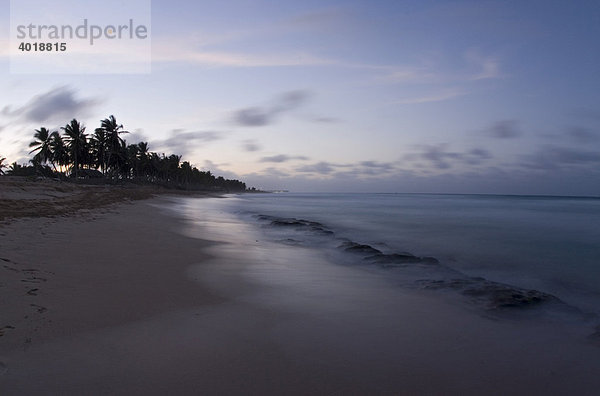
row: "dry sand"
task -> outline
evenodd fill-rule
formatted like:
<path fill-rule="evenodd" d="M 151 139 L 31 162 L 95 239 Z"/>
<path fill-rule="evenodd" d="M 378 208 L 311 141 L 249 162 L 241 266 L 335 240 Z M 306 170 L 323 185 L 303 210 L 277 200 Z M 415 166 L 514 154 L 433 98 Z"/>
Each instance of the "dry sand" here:
<path fill-rule="evenodd" d="M 286 268 L 285 261 L 290 251 L 269 246 L 256 250 L 249 239 L 247 252 L 241 256 L 223 244 L 185 236 L 191 225 L 158 209 L 170 199 L 163 197 L 77 211 L 76 215 L 14 219 L 0 226 L 0 395 L 131 394 L 503 394 L 594 394 L 600 383 L 595 374 L 598 350 L 576 339 L 565 338 L 563 330 L 541 334 L 544 325 L 520 327 L 478 317 L 451 303 L 391 289 L 381 279 L 365 279 L 365 273 L 324 265 L 310 252 L 301 253 L 309 265 L 301 268 Z M 43 194 L 56 194 L 38 186 L 21 188 L 35 208 Z M 245 265 L 255 252 L 262 258 L 251 267 Z"/>
<path fill-rule="evenodd" d="M 88 331 L 108 328 L 170 312 L 220 301 L 185 276 L 185 268 L 192 263 L 200 262 L 205 255 L 202 250 L 207 243 L 197 239 L 191 240 L 173 232 L 179 225 L 178 220 L 161 214 L 146 201 L 134 201 L 150 198 L 157 190 L 149 188 L 82 186 L 52 181 L 34 182 L 8 177 L 0 179 L 0 230 L 0 392 L 5 389 L 20 395 L 18 386 L 5 388 L 12 374 L 20 375 L 4 357 L 24 354 L 56 339 L 70 338 Z M 29 385 L 35 384 L 35 379 L 26 377 Z"/>
<path fill-rule="evenodd" d="M 119 186 L 97 185 L 84 185 L 47 179 L 43 180 L 32 180 L 28 178 L 4 176 L 0 178 L 0 221 L 12 218 L 69 215 L 81 210 L 92 209 L 124 201 L 133 200 L 147 199 L 154 195 L 165 191 L 152 186 L 143 186 L 125 185 Z"/>

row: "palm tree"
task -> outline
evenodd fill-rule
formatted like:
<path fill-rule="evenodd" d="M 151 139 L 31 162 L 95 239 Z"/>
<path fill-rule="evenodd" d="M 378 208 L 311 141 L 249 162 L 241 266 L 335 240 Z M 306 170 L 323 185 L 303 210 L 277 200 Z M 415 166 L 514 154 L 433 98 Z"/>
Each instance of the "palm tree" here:
<path fill-rule="evenodd" d="M 181 181 L 186 185 L 190 184 L 191 180 L 193 176 L 193 169 L 191 165 L 188 161 L 184 161 L 180 166 L 179 171 L 181 175 Z"/>
<path fill-rule="evenodd" d="M 34 138 L 36 139 L 29 144 L 29 147 L 35 147 L 29 154 L 38 151 L 33 158 L 34 162 L 38 164 L 42 164 L 49 161 L 49 162 L 53 163 L 53 154 L 51 148 L 51 143 L 55 135 L 58 135 L 58 132 L 50 132 L 47 128 L 43 127 L 38 130 L 35 130 Z"/>
<path fill-rule="evenodd" d="M 113 114 L 107 118 L 101 121 L 101 128 L 98 128 L 105 132 L 106 136 L 107 164 L 113 173 L 120 170 L 124 165 L 127 156 L 125 148 L 125 141 L 118 135 L 130 132 L 123 130 L 123 125 L 118 124 Z"/>
<path fill-rule="evenodd" d="M 3 162 L 7 159 L 3 157 L 0 157 L 0 175 L 4 175 L 3 167 L 4 168 L 8 166 Z"/>
<path fill-rule="evenodd" d="M 154 182 L 161 178 L 161 173 L 160 166 L 161 160 L 159 155 L 153 152 L 149 154 L 148 161 L 148 175 L 150 175 L 150 179 Z"/>
<path fill-rule="evenodd" d="M 167 174 L 167 181 L 172 181 L 176 180 L 179 167 L 180 159 L 181 161 L 181 156 L 179 155 L 171 154 L 170 156 L 165 158 L 165 166 Z"/>
<path fill-rule="evenodd" d="M 54 164 L 58 164 L 61 169 L 61 172 L 63 172 L 65 167 L 69 164 L 69 155 L 68 150 L 61 135 L 56 133 L 53 138 L 50 144 L 53 157 Z"/>
<path fill-rule="evenodd" d="M 139 176 L 140 170 L 139 149 L 138 144 L 131 144 L 126 147 L 126 160 L 122 168 L 122 174 L 129 178 L 135 178 Z"/>
<path fill-rule="evenodd" d="M 139 172 L 140 172 L 147 178 L 151 170 L 150 163 L 149 147 L 147 142 L 141 142 L 136 145 L 138 146 L 137 159 Z"/>
<path fill-rule="evenodd" d="M 95 132 L 90 140 L 90 144 L 94 159 L 95 165 L 100 168 L 103 174 L 106 174 L 107 162 L 107 151 L 108 147 L 107 136 L 106 131 L 102 128 L 96 128 Z"/>
<path fill-rule="evenodd" d="M 75 172 L 75 178 L 78 179 L 78 171 L 80 166 L 80 162 L 86 157 L 87 148 L 85 147 L 87 142 L 87 135 L 84 133 L 86 128 L 75 119 L 73 119 L 69 124 L 61 128 L 65 131 L 66 139 L 66 146 L 71 159 L 72 159 Z"/>
<path fill-rule="evenodd" d="M 87 134 L 85 139 L 83 140 L 81 150 L 81 156 L 79 160 L 80 167 L 89 169 L 94 166 L 95 162 L 93 154 L 90 143 L 87 139 Z"/>
<path fill-rule="evenodd" d="M 101 127 L 97 129 L 89 141 L 85 132 L 86 128 L 78 121 L 74 119 L 61 129 L 64 135 L 42 128 L 35 131 L 34 141 L 30 143 L 34 156 L 30 161 L 34 166 L 20 165 L 14 162 L 6 173 L 15 175 L 32 176 L 36 173 L 49 176 L 56 176 L 57 165 L 62 173 L 68 169 L 77 180 L 82 169 L 101 168 L 103 174 L 123 179 L 134 178 L 167 185 L 172 187 L 220 189 L 228 191 L 246 191 L 246 185 L 238 180 L 230 180 L 212 175 L 210 171 L 201 171 L 187 161 L 181 163 L 181 156 L 175 154 L 167 155 L 149 151 L 147 142 L 127 145 L 120 135 L 128 132 L 123 130 L 123 126 L 118 124 L 113 115 L 101 121 Z M 6 158 L 0 157 L 0 174 L 4 174 Z M 51 162 L 55 172 L 48 166 L 45 162 Z"/>

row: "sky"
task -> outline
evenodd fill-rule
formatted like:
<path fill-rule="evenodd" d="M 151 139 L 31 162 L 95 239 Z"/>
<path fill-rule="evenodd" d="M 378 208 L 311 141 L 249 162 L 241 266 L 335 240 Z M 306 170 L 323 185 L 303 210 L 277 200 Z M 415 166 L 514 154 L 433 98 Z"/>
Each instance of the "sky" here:
<path fill-rule="evenodd" d="M 0 155 L 10 162 L 26 163 L 34 130 L 43 126 L 56 131 L 74 117 L 83 122 L 90 132 L 112 113 L 128 132 L 126 142 L 148 141 L 152 151 L 178 154 L 199 168 L 261 188 L 308 192 L 415 192 L 505 194 L 600 195 L 600 46 L 600 4 L 596 1 L 352 1 L 283 1 L 243 0 L 213 1 L 153 0 L 151 10 L 151 64 L 150 73 L 44 73 L 44 64 L 33 74 L 12 73 L 10 66 L 10 0 L 0 0 Z M 104 57 L 117 63 L 131 60 L 125 52 Z"/>

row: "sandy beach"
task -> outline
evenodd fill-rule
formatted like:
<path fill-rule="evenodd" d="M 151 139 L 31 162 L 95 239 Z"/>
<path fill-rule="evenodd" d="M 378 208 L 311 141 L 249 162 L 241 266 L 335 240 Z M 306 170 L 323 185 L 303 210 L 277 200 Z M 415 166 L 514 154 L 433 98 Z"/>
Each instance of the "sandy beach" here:
<path fill-rule="evenodd" d="M 218 232 L 188 222 L 163 209 L 182 198 L 162 196 L 149 199 L 116 203 L 80 210 L 67 216 L 6 218 L 0 230 L 0 332 L 0 393 L 9 395 L 62 394 L 503 394 L 593 394 L 600 382 L 595 375 L 599 349 L 574 336 L 568 324 L 542 333 L 543 322 L 524 327 L 475 315 L 450 301 L 393 288 L 377 275 L 325 264 L 326 259 L 310 251 L 281 249 L 256 240 L 220 241 Z M 21 186 L 25 197 L 13 196 L 13 200 L 41 199 L 47 188 Z M 307 264 L 300 269 L 285 265 L 290 252 Z"/>
<path fill-rule="evenodd" d="M 0 396 L 171 396 L 350 396 L 357 395 L 430 396 L 600 396 L 600 50 L 600 1 L 433 0 L 209 1 L 128 0 L 76 1 L 5 0 L 0 7 L 4 36 L 0 43 L 0 287 Z"/>

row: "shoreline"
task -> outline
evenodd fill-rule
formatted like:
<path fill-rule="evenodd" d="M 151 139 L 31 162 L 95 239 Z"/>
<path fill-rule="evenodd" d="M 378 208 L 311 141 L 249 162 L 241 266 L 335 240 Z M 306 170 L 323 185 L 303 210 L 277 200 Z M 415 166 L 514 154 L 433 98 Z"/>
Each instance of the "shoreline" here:
<path fill-rule="evenodd" d="M 546 333 L 543 323 L 520 326 L 513 322 L 489 320 L 441 298 L 391 287 L 384 278 L 330 263 L 317 250 L 279 245 L 260 240 L 249 225 L 235 222 L 216 212 L 212 222 L 192 223 L 169 209 L 174 203 L 166 196 L 85 211 L 69 217 L 20 218 L 0 227 L 2 281 L 0 305 L 3 333 L 0 339 L 0 394 L 188 394 L 209 393 L 232 394 L 416 394 L 429 393 L 462 394 L 559 394 L 568 390 L 585 395 L 600 385 L 595 373 L 598 350 L 565 336 L 574 331 L 567 326 Z"/>

